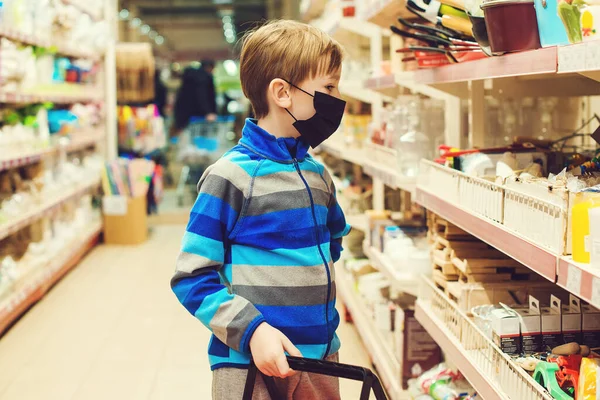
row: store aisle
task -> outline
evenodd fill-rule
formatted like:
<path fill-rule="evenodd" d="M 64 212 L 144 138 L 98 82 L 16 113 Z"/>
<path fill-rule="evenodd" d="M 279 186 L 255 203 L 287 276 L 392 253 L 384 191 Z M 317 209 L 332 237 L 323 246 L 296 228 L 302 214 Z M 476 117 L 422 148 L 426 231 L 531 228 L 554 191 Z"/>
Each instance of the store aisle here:
<path fill-rule="evenodd" d="M 147 243 L 137 247 L 100 246 L 90 253 L 78 267 L 64 279 L 38 304 L 19 321 L 0 341 L 0 398 L 4 400 L 26 400 L 69 399 L 78 400 L 109 399 L 113 400 L 160 399 L 210 399 L 211 379 L 206 353 L 209 333 L 178 304 L 169 287 L 169 283 L 184 227 L 180 225 L 164 225 L 156 227 Z M 369 365 L 365 351 L 352 325 L 343 324 L 339 331 L 343 344 L 340 361 L 362 365 Z M 342 394 L 351 396 L 359 391 L 359 384 L 343 382 Z"/>

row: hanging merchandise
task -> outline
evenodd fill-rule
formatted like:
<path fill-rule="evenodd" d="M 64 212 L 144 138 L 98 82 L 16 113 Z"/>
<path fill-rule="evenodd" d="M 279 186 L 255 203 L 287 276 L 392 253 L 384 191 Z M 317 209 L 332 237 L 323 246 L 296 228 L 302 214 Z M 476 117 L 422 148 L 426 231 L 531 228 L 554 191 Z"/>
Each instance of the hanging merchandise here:
<path fill-rule="evenodd" d="M 117 46 L 117 99 L 119 104 L 144 104 L 150 102 L 154 99 L 155 91 L 154 87 L 155 79 L 155 60 L 153 54 L 151 45 L 148 43 L 119 43 Z"/>

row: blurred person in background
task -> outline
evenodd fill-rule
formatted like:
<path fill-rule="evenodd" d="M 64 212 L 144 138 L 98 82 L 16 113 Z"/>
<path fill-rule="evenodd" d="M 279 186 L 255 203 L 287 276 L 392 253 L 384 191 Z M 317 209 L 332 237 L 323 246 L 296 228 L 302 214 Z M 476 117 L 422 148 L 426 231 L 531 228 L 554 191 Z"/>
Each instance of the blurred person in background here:
<path fill-rule="evenodd" d="M 202 60 L 200 68 L 189 67 L 184 70 L 181 86 L 177 94 L 174 110 L 174 134 L 178 135 L 182 130 L 186 128 L 191 117 L 205 117 L 208 121 L 212 121 L 216 120 L 216 110 L 217 110 L 214 80 L 212 73 L 215 66 L 215 62 L 211 60 Z"/>

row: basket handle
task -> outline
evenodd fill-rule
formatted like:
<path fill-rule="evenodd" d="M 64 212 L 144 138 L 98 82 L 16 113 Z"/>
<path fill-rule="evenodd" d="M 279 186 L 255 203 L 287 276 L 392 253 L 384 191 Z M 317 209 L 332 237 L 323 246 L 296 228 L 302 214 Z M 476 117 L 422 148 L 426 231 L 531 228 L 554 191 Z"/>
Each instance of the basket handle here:
<path fill-rule="evenodd" d="M 370 369 L 351 365 L 327 361 L 288 356 L 287 358 L 290 368 L 298 372 L 305 372 L 318 374 L 359 381 L 363 382 L 361 391 L 360 400 L 368 400 L 371 389 L 373 391 L 377 400 L 388 400 L 387 396 L 379 379 Z M 252 360 L 249 368 L 243 396 L 241 400 L 252 400 L 256 377 L 259 372 Z M 273 378 L 265 375 L 261 373 L 269 394 L 272 400 L 278 400 L 285 399 L 278 392 Z"/>

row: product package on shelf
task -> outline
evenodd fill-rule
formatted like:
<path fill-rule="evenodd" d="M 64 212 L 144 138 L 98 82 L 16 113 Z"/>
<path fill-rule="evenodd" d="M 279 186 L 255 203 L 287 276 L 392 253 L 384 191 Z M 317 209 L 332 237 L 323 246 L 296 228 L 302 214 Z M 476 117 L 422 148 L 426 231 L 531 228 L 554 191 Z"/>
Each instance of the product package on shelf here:
<path fill-rule="evenodd" d="M 153 161 L 142 159 L 119 159 L 106 164 L 102 171 L 102 183 L 104 195 L 103 202 L 103 207 L 105 231 L 105 242 L 111 244 L 138 244 L 147 240 L 147 215 L 148 211 L 147 198 L 156 166 Z"/>
<path fill-rule="evenodd" d="M 527 298 L 530 293 L 546 298 L 555 286 L 524 266 L 433 213 L 428 212 L 429 237 L 433 270 L 432 277 L 437 287 L 444 291 L 462 310 L 467 311 L 476 306 L 503 302 L 512 305 L 516 301 L 520 304 L 527 304 Z"/>
<path fill-rule="evenodd" d="M 166 135 L 164 121 L 155 105 L 149 105 L 145 107 L 118 106 L 118 128 L 119 147 L 123 150 L 129 150 L 144 154 L 149 154 L 166 146 Z"/>
<path fill-rule="evenodd" d="M 475 391 L 464 377 L 459 372 L 447 367 L 445 363 L 440 363 L 423 372 L 417 377 L 409 381 L 408 391 L 412 399 L 421 400 L 435 399 L 462 400 L 471 400 L 477 398 Z"/>
<path fill-rule="evenodd" d="M 375 269 L 368 260 L 346 260 L 345 267 L 352 276 L 353 284 L 367 315 L 373 326 L 378 332 L 377 336 L 381 337 L 388 352 L 393 355 L 393 361 L 389 361 L 398 368 L 396 372 L 401 378 L 401 382 L 404 389 L 408 388 L 409 380 L 417 377 L 424 371 L 434 366 L 442 360 L 442 355 L 439 347 L 416 319 L 414 315 L 414 308 L 415 296 L 396 292 L 391 286 L 385 275 Z"/>

